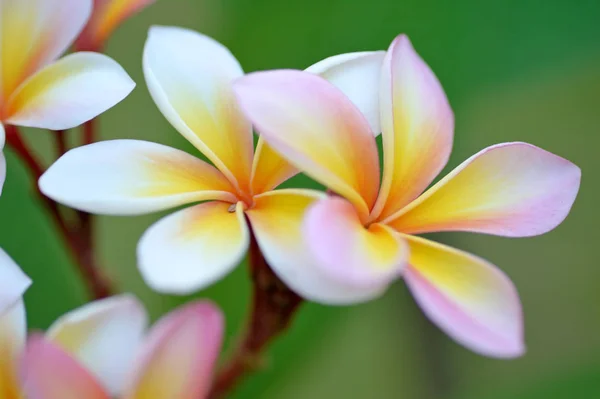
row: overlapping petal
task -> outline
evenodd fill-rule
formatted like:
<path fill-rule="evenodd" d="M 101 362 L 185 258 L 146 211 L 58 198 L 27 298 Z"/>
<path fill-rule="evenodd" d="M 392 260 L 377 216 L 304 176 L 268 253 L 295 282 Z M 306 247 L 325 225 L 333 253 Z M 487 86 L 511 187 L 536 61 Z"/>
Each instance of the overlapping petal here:
<path fill-rule="evenodd" d="M 20 300 L 27 289 L 31 285 L 31 281 L 14 261 L 4 250 L 0 249 L 0 314 L 13 306 L 16 302 Z"/>
<path fill-rule="evenodd" d="M 331 277 L 357 287 L 382 285 L 390 282 L 399 276 L 405 265 L 408 258 L 409 252 L 407 245 L 394 230 L 380 223 L 374 223 L 367 227 L 362 224 L 353 206 L 344 199 L 337 197 L 330 197 L 319 201 L 308 210 L 304 227 L 305 239 L 311 251 L 318 263 Z"/>
<path fill-rule="evenodd" d="M 124 399 L 168 398 L 189 399 L 205 398 L 211 386 L 213 369 L 220 351 L 224 325 L 223 316 L 218 308 L 210 302 L 200 302 L 190 304 L 167 315 L 154 326 L 141 353 L 131 389 Z"/>
<path fill-rule="evenodd" d="M 125 386 L 126 380 L 131 374 L 135 356 L 143 339 L 147 325 L 148 317 L 142 304 L 134 297 L 130 295 L 121 295 L 93 302 L 64 315 L 56 321 L 48 331 L 47 335 L 52 341 L 78 360 L 89 371 L 93 374 L 107 391 L 114 396 L 121 394 Z"/>
<path fill-rule="evenodd" d="M 253 162 L 252 179 L 252 193 L 257 194 L 264 193 L 273 189 L 285 181 L 298 173 L 298 170 L 286 160 L 278 153 L 265 141 L 263 137 L 259 137 Z"/>
<path fill-rule="evenodd" d="M 109 57 L 96 53 L 81 52 L 69 55 L 41 70 L 24 82 L 10 97 L 3 114 L 4 119 L 10 124 L 59 130 L 75 127 L 95 117 L 123 100 L 134 88 L 135 84 L 121 66 Z"/>
<path fill-rule="evenodd" d="M 433 73 L 415 51 L 407 37 L 401 34 L 392 44 L 386 55 L 380 87 L 380 100 L 384 155 L 384 170 L 381 193 L 373 213 L 385 217 L 397 211 L 421 194 L 445 165 L 450 155 L 453 140 L 454 120 L 453 113 L 441 85 Z"/>
<path fill-rule="evenodd" d="M 144 51 L 144 73 L 150 93 L 161 111 L 173 126 L 206 156 L 233 182 L 242 190 L 248 190 L 252 165 L 253 149 L 253 140 L 251 126 L 239 110 L 231 86 L 232 80 L 242 75 L 243 71 L 234 56 L 222 45 L 210 38 L 189 30 L 172 27 L 152 27 Z"/>
<path fill-rule="evenodd" d="M 18 376 L 18 362 L 25 345 L 26 331 L 26 325 L 25 308 L 22 300 L 18 300 L 7 308 L 3 309 L 0 313 L 0 394 L 2 398 L 20 398 L 20 386 Z"/>
<path fill-rule="evenodd" d="M 341 279 L 333 278 L 322 270 L 312 256 L 306 243 L 302 228 L 306 209 L 317 200 L 322 199 L 323 195 L 315 191 L 288 189 L 284 189 L 266 193 L 255 197 L 255 204 L 247 213 L 259 246 L 267 261 L 277 275 L 295 292 L 306 299 L 327 304 L 347 304 L 367 301 L 380 295 L 387 289 L 387 284 L 376 284 L 369 287 L 352 285 Z"/>
<path fill-rule="evenodd" d="M 405 236 L 411 251 L 410 262 L 411 266 L 407 268 L 404 278 L 415 298 L 428 317 L 456 341 L 481 354 L 496 357 L 517 357 L 524 353 L 522 312 L 518 295 L 511 281 L 498 269 L 484 260 L 466 253 L 419 237 Z"/>
<path fill-rule="evenodd" d="M 379 84 L 385 51 L 367 51 L 342 54 L 327 58 L 309 67 L 305 71 L 320 75 L 342 91 L 360 110 L 367 119 L 374 134 L 378 136 L 381 132 L 379 102 Z"/>
<path fill-rule="evenodd" d="M 162 219 L 149 228 L 142 237 L 138 245 L 138 260 L 141 273 L 148 285 L 158 291 L 167 293 L 188 294 L 205 287 L 219 280 L 236 267 L 246 253 L 249 242 L 249 234 L 241 203 L 234 205 L 227 203 L 214 201 L 201 204 L 179 211 Z"/>
<path fill-rule="evenodd" d="M 469 231 L 513 237 L 543 234 L 560 224 L 568 214 L 578 192 L 581 174 L 580 169 L 569 161 L 532 145 L 524 143 L 505 143 L 486 148 L 466 161 L 399 213 L 389 218 L 389 224 L 398 230 L 407 233 L 422 233 L 436 231 Z"/>
<path fill-rule="evenodd" d="M 28 76 L 55 59 L 66 50 L 75 39 L 86 23 L 92 10 L 92 0 L 3 0 L 0 4 L 0 84 L 2 91 L 1 99 L 6 101 L 9 96 Z"/>
<path fill-rule="evenodd" d="M 111 399 L 96 380 L 74 359 L 56 345 L 41 336 L 32 336 L 29 341 L 26 352 L 21 363 L 21 378 L 24 394 L 29 399 Z"/>
<path fill-rule="evenodd" d="M 188 203 L 210 199 L 219 199 L 229 201 L 235 201 L 231 184 L 221 173 L 212 166 L 182 151 L 158 144 L 135 140 L 116 140 L 96 143 L 71 150 L 52 165 L 39 181 L 40 190 L 50 198 L 75 208 L 96 213 L 122 215 L 140 214 L 173 207 Z"/>
<path fill-rule="evenodd" d="M 77 48 L 82 49 L 97 49 L 101 48 L 113 31 L 125 20 L 145 7 L 157 0 L 94 0 L 94 6 L 92 15 L 77 42 Z"/>
<path fill-rule="evenodd" d="M 309 73 L 297 71 L 271 71 L 250 74 L 236 81 L 235 89 L 243 109 L 270 145 L 293 164 L 313 178 L 349 200 L 356 206 L 362 217 L 366 217 L 376 198 L 379 185 L 379 168 L 376 144 L 367 122 L 361 113 L 343 93 L 322 78 Z"/>

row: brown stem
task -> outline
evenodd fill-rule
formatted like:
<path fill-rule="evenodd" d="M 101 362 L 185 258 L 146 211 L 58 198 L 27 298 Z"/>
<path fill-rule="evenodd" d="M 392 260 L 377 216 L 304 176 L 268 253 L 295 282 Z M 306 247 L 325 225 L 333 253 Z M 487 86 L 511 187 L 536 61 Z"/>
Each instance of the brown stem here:
<path fill-rule="evenodd" d="M 50 133 L 55 134 L 56 150 L 59 157 L 66 153 L 68 149 L 66 141 L 66 137 L 67 131 L 65 130 L 61 130 L 53 132 Z"/>
<path fill-rule="evenodd" d="M 57 203 L 49 198 L 43 195 L 39 189 L 37 183 L 44 170 L 37 158 L 31 150 L 23 140 L 19 131 L 15 126 L 9 125 L 5 127 L 7 143 L 23 161 L 30 172 L 34 180 L 34 190 L 39 199 L 45 206 L 59 229 L 60 234 L 71 253 L 75 259 L 78 270 L 93 297 L 96 299 L 104 298 L 110 295 L 112 291 L 108 282 L 100 273 L 95 263 L 89 240 L 90 236 L 86 233 L 83 224 L 74 228 L 68 225 L 60 211 Z"/>
<path fill-rule="evenodd" d="M 253 285 L 253 297 L 250 318 L 244 334 L 229 360 L 218 373 L 209 398 L 214 399 L 222 398 L 236 387 L 245 376 L 261 367 L 262 359 L 262 353 L 271 341 L 283 333 L 289 326 L 299 306 L 302 302 L 302 298 L 289 289 L 273 272 L 264 258 L 252 232 L 249 253 L 249 263 Z"/>
<path fill-rule="evenodd" d="M 85 145 L 95 142 L 96 130 L 96 119 L 91 119 L 83 125 L 84 137 L 83 141 Z"/>

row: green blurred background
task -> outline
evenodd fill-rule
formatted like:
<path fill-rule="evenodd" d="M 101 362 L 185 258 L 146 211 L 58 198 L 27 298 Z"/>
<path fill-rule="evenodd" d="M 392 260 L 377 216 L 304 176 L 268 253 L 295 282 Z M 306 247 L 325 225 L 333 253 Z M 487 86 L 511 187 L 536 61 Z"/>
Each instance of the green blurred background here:
<path fill-rule="evenodd" d="M 338 308 L 306 304 L 291 331 L 273 346 L 266 369 L 248 380 L 232 398 L 394 398 L 507 399 L 600 398 L 600 270 L 596 229 L 600 223 L 600 189 L 593 176 L 600 168 L 598 150 L 600 127 L 600 2 L 596 0 L 563 1 L 389 0 L 161 0 L 117 30 L 106 51 L 126 68 L 139 85 L 132 95 L 101 118 L 101 139 L 132 138 L 154 141 L 193 151 L 160 114 L 146 91 L 141 69 L 141 54 L 147 30 L 151 24 L 186 26 L 215 37 L 233 51 L 247 71 L 276 68 L 303 68 L 325 57 L 344 52 L 386 48 L 395 36 L 404 31 L 441 80 L 456 114 L 455 146 L 449 168 L 486 146 L 503 141 L 525 140 L 569 159 L 583 168 L 583 185 L 570 217 L 557 229 L 544 236 L 520 240 L 464 234 L 444 234 L 436 238 L 489 259 L 511 275 L 520 292 L 526 316 L 527 355 L 515 361 L 485 359 L 462 348 L 424 321 L 401 281 L 394 285 L 383 299 L 359 306 Z M 58 315 L 85 302 L 85 293 L 49 218 L 32 196 L 32 183 L 18 159 L 8 150 L 8 179 L 0 204 L 0 243 L 35 281 L 26 298 L 32 328 L 46 328 Z M 121 290 L 139 294 L 155 318 L 189 298 L 164 297 L 151 292 L 142 282 L 135 267 L 135 246 L 141 233 L 162 215 L 138 217 L 100 217 L 96 226 L 100 260 Z M 227 313 L 227 345 L 242 327 L 249 298 L 249 280 L 244 266 L 221 282 L 196 296 L 215 298 Z M 27 131 L 27 137 L 48 163 L 52 159 L 52 140 L 46 131 Z M 294 183 L 310 185 L 308 179 L 299 178 Z"/>

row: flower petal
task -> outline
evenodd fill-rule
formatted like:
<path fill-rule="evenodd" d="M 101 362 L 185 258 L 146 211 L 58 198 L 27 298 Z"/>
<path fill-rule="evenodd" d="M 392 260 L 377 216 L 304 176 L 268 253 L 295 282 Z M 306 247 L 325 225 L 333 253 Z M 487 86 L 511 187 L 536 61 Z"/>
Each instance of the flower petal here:
<path fill-rule="evenodd" d="M 2 398 L 20 398 L 20 385 L 18 379 L 18 362 L 25 345 L 26 333 L 26 321 L 25 308 L 22 300 L 17 300 L 8 308 L 4 308 L 0 315 L 0 393 L 2 393 Z"/>
<path fill-rule="evenodd" d="M 373 213 L 382 219 L 397 211 L 422 193 L 447 163 L 452 147 L 454 124 L 454 116 L 441 85 L 430 69 L 414 50 L 409 40 L 405 35 L 400 35 L 390 46 L 384 63 L 380 91 L 381 120 L 383 135 L 384 159 L 384 171 L 381 193 Z"/>
<path fill-rule="evenodd" d="M 66 314 L 57 320 L 49 330 L 47 335 L 52 341 L 81 362 L 98 380 L 107 391 L 114 396 L 120 395 L 123 391 L 126 380 L 132 370 L 135 354 L 144 336 L 148 321 L 148 316 L 142 304 L 134 297 L 130 295 L 121 295 L 101 300 L 97 300 Z"/>
<path fill-rule="evenodd" d="M 210 38 L 193 31 L 174 27 L 152 27 L 144 51 L 144 71 L 148 87 L 153 98 L 159 108 L 172 125 L 211 161 L 234 183 L 243 191 L 248 189 L 252 165 L 253 149 L 253 139 L 251 125 L 239 110 L 231 86 L 232 80 L 243 75 L 243 71 L 235 58 L 224 46 Z"/>
<path fill-rule="evenodd" d="M 331 277 L 357 287 L 379 285 L 390 282 L 399 276 L 404 267 L 408 258 L 409 250 L 403 239 L 399 238 L 398 234 L 388 227 L 378 223 L 373 223 L 367 229 L 361 223 L 355 210 L 350 203 L 339 197 L 330 197 L 317 202 L 307 212 L 304 228 L 305 238 L 311 251 L 318 263 Z"/>
<path fill-rule="evenodd" d="M 379 97 L 379 84 L 383 62 L 385 55 L 385 51 L 367 51 L 342 54 L 327 58 L 307 68 L 307 72 L 317 74 L 324 78 L 340 89 L 360 110 L 368 121 L 374 134 L 379 135 L 381 131 L 380 122 Z"/>
<path fill-rule="evenodd" d="M 20 300 L 25 292 L 31 284 L 31 280 L 24 273 L 18 265 L 14 261 L 4 250 L 0 249 L 0 314 L 10 307 L 16 302 Z"/>
<path fill-rule="evenodd" d="M 563 221 L 568 214 L 578 192 L 581 174 L 580 169 L 569 161 L 532 145 L 524 143 L 505 143 L 486 148 L 466 161 L 403 210 L 389 218 L 389 224 L 397 230 L 410 234 L 438 231 L 469 231 L 513 237 L 539 235 L 551 230 Z"/>
<path fill-rule="evenodd" d="M 388 284 L 380 284 L 369 287 L 356 287 L 339 279 L 333 278 L 318 267 L 305 242 L 302 227 L 306 209 L 317 200 L 324 197 L 321 193 L 309 190 L 283 189 L 265 193 L 255 197 L 255 203 L 252 208 L 246 211 L 259 246 L 268 263 L 281 280 L 299 295 L 308 300 L 325 304 L 337 305 L 363 302 L 379 296 L 386 290 Z"/>
<path fill-rule="evenodd" d="M 41 70 L 23 83 L 9 99 L 5 113 L 7 123 L 24 126 L 61 130 L 75 127 L 97 116 L 123 100 L 134 88 L 135 84 L 119 64 L 107 56 L 96 53 L 80 52 L 65 57 Z"/>
<path fill-rule="evenodd" d="M 495 357 L 517 357 L 524 353 L 522 310 L 516 290 L 507 276 L 494 266 L 484 260 L 469 254 L 422 238 L 405 235 L 411 249 L 410 266 L 404 275 L 408 286 L 426 315 L 443 330 L 459 343 L 483 355 Z"/>
<path fill-rule="evenodd" d="M 238 265 L 246 253 L 249 242 L 249 234 L 241 203 L 235 205 L 215 201 L 201 204 L 179 211 L 160 220 L 149 228 L 142 237 L 138 245 L 138 264 L 143 277 L 149 286 L 159 292 L 178 294 L 189 294 L 206 287 L 222 278 Z"/>
<path fill-rule="evenodd" d="M 272 147 L 305 173 L 347 199 L 355 205 L 363 217 L 368 213 L 375 200 L 379 186 L 379 168 L 376 144 L 366 119 L 344 94 L 322 78 L 305 72 L 282 70 L 254 73 L 246 76 L 236 81 L 234 88 L 247 115 Z"/>
<path fill-rule="evenodd" d="M 263 193 L 273 189 L 285 181 L 297 174 L 298 170 L 274 150 L 262 137 L 259 137 L 254 158 L 252 174 L 252 192 L 255 194 Z"/>
<path fill-rule="evenodd" d="M 125 20 L 141 10 L 145 7 L 155 2 L 157 0 L 94 0 L 94 6 L 92 15 L 87 24 L 77 41 L 76 45 L 78 49 L 84 49 L 97 50 L 101 49 L 103 45 L 115 29 Z"/>
<path fill-rule="evenodd" d="M 92 11 L 92 0 L 2 0 L 0 4 L 0 71 L 2 92 L 0 99 L 6 101 L 15 89 L 28 77 L 44 66 L 58 58 L 70 45 L 75 39 L 86 23 Z"/>
<path fill-rule="evenodd" d="M 188 203 L 210 199 L 219 199 L 235 202 L 235 197 L 231 192 L 233 188 L 225 177 L 212 166 L 182 151 L 162 145 L 144 141 L 132 140 L 112 140 L 92 144 L 74 149 L 64 155 L 46 171 L 39 181 L 40 190 L 48 197 L 74 208 L 96 213 L 118 215 L 128 215 L 141 214 L 170 208 Z"/>
<path fill-rule="evenodd" d="M 196 301 L 172 312 L 159 321 L 153 328 L 138 360 L 137 372 L 133 379 L 134 383 L 129 394 L 123 398 L 127 399 L 165 398 L 194 399 L 206 397 L 211 386 L 213 370 L 221 348 L 224 326 L 224 318 L 218 307 L 207 301 Z"/>
<path fill-rule="evenodd" d="M 0 195 L 1 195 L 6 177 L 6 160 L 4 155 L 1 149 L 0 150 Z"/>
<path fill-rule="evenodd" d="M 26 352 L 22 360 L 21 369 L 21 379 L 25 396 L 29 399 L 110 399 L 95 379 L 71 357 L 60 348 L 41 336 L 34 336 L 29 339 Z"/>

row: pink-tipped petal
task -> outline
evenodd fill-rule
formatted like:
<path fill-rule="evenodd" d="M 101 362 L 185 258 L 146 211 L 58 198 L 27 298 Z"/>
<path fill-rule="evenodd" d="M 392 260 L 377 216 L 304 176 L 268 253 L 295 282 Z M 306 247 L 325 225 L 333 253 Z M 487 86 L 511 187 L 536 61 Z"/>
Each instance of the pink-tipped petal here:
<path fill-rule="evenodd" d="M 253 152 L 253 139 L 251 126 L 239 109 L 231 85 L 232 80 L 244 74 L 235 57 L 223 45 L 208 37 L 187 29 L 172 27 L 152 27 L 144 49 L 143 65 L 146 81 L 152 97 L 162 113 L 177 130 L 198 149 L 242 191 L 249 189 Z"/>
<path fill-rule="evenodd" d="M 273 148 L 301 170 L 340 195 L 345 197 L 356 206 L 364 218 L 368 213 L 375 200 L 379 186 L 379 168 L 376 144 L 367 122 L 363 115 L 341 91 L 322 78 L 306 72 L 286 70 L 253 73 L 237 80 L 234 86 L 235 91 L 246 114 Z"/>
<path fill-rule="evenodd" d="M 38 335 L 34 335 L 29 339 L 26 351 L 21 362 L 21 378 L 24 396 L 28 399 L 111 399 L 94 378 L 75 360 L 53 343 Z"/>
<path fill-rule="evenodd" d="M 503 358 L 517 357 L 524 353 L 522 310 L 516 289 L 507 276 L 494 266 L 484 260 L 469 254 L 422 238 L 405 235 L 411 250 L 410 264 L 404 275 L 405 280 L 418 303 L 428 317 L 456 341 L 474 351 L 487 356 Z"/>
<path fill-rule="evenodd" d="M 511 237 L 534 236 L 550 231 L 566 218 L 576 197 L 580 185 L 581 171 L 577 166 L 567 160 L 532 145 L 524 143 L 505 143 L 486 148 L 466 161 L 403 210 L 387 219 L 390 225 L 400 231 L 413 234 L 440 231 L 470 231 Z"/>
<path fill-rule="evenodd" d="M 251 224 L 259 246 L 268 263 L 283 282 L 299 295 L 308 300 L 329 305 L 342 305 L 363 302 L 380 296 L 388 286 L 387 282 L 370 286 L 355 286 L 343 280 L 332 277 L 318 266 L 306 243 L 302 228 L 306 209 L 316 201 L 324 197 L 322 193 L 309 190 L 283 189 L 265 193 L 255 197 L 255 205 L 246 212 Z"/>
<path fill-rule="evenodd" d="M 70 45 L 75 39 L 86 23 L 92 11 L 92 0 L 1 0 L 0 5 L 0 83 L 1 91 L 0 100 L 6 101 L 15 89 L 28 77 L 60 56 Z"/>
<path fill-rule="evenodd" d="M 369 287 L 389 283 L 400 275 L 406 264 L 409 253 L 406 243 L 399 235 L 387 226 L 377 223 L 371 224 L 367 229 L 361 223 L 355 210 L 350 203 L 340 197 L 330 197 L 315 203 L 307 212 L 304 227 L 305 240 L 319 265 L 333 278 L 350 285 L 358 287 Z"/>
<path fill-rule="evenodd" d="M 144 336 L 148 320 L 147 314 L 142 304 L 134 297 L 130 295 L 121 295 L 92 302 L 82 307 L 68 313 L 58 319 L 49 329 L 47 335 L 52 341 L 75 358 L 93 374 L 107 391 L 114 396 L 120 395 L 123 391 L 126 381 L 132 370 L 135 355 Z"/>
<path fill-rule="evenodd" d="M 10 97 L 4 111 L 6 122 L 15 125 L 60 130 L 72 128 L 92 119 L 122 101 L 135 87 L 135 83 L 117 62 L 103 54 L 84 52 L 71 54 L 44 68 L 25 81 Z"/>
<path fill-rule="evenodd" d="M 383 218 L 397 211 L 421 194 L 447 163 L 453 142 L 454 116 L 440 82 L 424 61 L 418 56 L 406 35 L 402 35 L 394 40 L 386 55 L 380 87 L 380 100 L 384 155 L 384 170 L 381 193 L 373 213 Z"/>
<path fill-rule="evenodd" d="M 1 314 L 15 303 L 20 300 L 25 292 L 31 284 L 31 280 L 29 278 L 14 261 L 4 250 L 0 249 L 0 314 Z"/>
<path fill-rule="evenodd" d="M 376 135 L 381 134 L 379 102 L 379 85 L 383 61 L 385 56 L 385 51 L 367 51 L 363 52 L 347 53 L 329 57 L 309 67 L 306 71 L 323 77 L 341 90 L 361 111 L 370 124 L 372 132 Z"/>
<path fill-rule="evenodd" d="M 172 312 L 163 318 L 153 327 L 138 359 L 137 368 L 129 394 L 125 395 L 123 399 L 145 399 L 149 398 L 164 399 L 172 398 L 183 399 L 197 399 L 205 397 L 211 387 L 213 371 L 220 352 L 224 327 L 223 315 L 217 306 L 208 301 L 199 301 L 187 305 Z"/>
<path fill-rule="evenodd" d="M 157 0 L 94 0 L 94 6 L 92 15 L 83 31 L 77 41 L 76 46 L 78 49 L 89 50 L 101 50 L 106 41 L 116 28 L 127 19 Z"/>
<path fill-rule="evenodd" d="M 69 151 L 51 166 L 39 180 L 39 188 L 46 196 L 71 207 L 93 213 L 116 215 L 134 215 L 167 209 L 189 203 L 206 200 L 217 199 L 234 202 L 233 188 L 227 179 L 211 165 L 182 151 L 159 144 L 137 140 L 111 140 L 84 146 Z"/>
<path fill-rule="evenodd" d="M 26 321 L 25 307 L 22 300 L 18 300 L 8 308 L 3 309 L 0 313 L 0 393 L 3 399 L 21 398 L 21 389 L 18 377 L 18 363 L 22 354 L 25 344 L 27 326 Z"/>
<path fill-rule="evenodd" d="M 249 233 L 241 203 L 235 204 L 214 201 L 204 203 L 181 210 L 158 221 L 145 232 L 138 244 L 138 265 L 143 278 L 149 286 L 159 292 L 175 294 L 189 294 L 206 287 L 223 278 L 238 265 L 246 253 L 249 242 Z"/>

